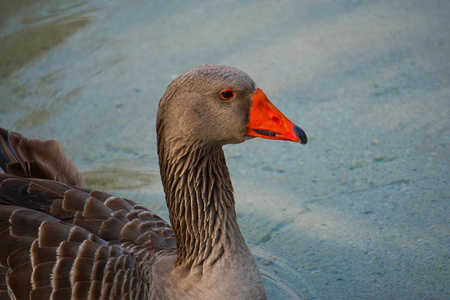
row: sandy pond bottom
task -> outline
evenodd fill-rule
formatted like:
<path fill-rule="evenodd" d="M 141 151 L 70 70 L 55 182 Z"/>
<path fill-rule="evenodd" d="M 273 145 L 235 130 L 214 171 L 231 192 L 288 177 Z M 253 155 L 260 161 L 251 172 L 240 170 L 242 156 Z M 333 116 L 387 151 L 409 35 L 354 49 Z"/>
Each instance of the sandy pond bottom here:
<path fill-rule="evenodd" d="M 308 146 L 256 139 L 243 144 L 224 147 L 234 184 L 241 229 L 261 268 L 270 299 L 446 299 L 450 298 L 449 235 L 449 186 L 450 34 L 450 1 L 347 1 L 343 0 L 295 1 L 30 1 L 0 1 L 0 125 L 33 137 L 57 138 L 86 176 L 91 186 L 125 196 L 143 204 L 168 219 L 158 173 L 154 122 L 158 102 L 166 86 L 179 74 L 197 64 L 214 63 L 233 65 L 245 70 L 285 114 L 308 133 Z"/>

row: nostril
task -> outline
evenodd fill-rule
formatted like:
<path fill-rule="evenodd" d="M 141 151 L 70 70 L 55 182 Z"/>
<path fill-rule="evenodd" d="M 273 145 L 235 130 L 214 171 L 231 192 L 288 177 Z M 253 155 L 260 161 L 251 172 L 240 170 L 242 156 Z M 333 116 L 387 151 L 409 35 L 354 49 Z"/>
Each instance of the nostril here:
<path fill-rule="evenodd" d="M 272 116 L 271 120 L 272 118 L 272 122 L 273 121 L 279 125 L 281 125 L 281 121 L 279 117 L 277 116 Z"/>

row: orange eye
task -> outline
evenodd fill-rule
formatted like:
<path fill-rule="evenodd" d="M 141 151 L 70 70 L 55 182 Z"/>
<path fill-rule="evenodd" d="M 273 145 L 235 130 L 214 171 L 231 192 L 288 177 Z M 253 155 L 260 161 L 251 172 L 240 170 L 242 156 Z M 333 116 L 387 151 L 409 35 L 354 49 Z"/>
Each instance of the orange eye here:
<path fill-rule="evenodd" d="M 234 90 L 230 89 L 225 89 L 223 90 L 219 93 L 222 99 L 225 100 L 230 100 L 234 98 L 235 97 L 235 93 Z"/>

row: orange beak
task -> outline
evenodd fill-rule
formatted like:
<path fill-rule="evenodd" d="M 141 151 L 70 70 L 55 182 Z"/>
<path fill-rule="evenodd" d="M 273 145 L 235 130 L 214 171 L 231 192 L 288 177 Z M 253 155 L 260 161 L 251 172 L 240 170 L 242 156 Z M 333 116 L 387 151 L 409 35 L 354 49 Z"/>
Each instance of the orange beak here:
<path fill-rule="evenodd" d="M 293 123 L 287 118 L 272 104 L 264 93 L 260 88 L 258 87 L 252 97 L 253 101 L 249 116 L 250 121 L 247 125 L 247 135 L 269 139 L 278 140 L 284 140 L 296 142 L 303 144 L 307 144 L 307 137 L 304 131 L 299 127 Z"/>

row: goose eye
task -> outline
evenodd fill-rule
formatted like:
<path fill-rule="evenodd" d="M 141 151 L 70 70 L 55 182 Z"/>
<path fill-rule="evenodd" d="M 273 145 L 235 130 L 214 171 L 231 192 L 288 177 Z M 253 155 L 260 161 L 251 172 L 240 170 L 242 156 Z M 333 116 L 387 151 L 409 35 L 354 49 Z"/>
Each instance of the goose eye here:
<path fill-rule="evenodd" d="M 235 97 L 235 93 L 234 90 L 230 89 L 225 89 L 223 90 L 219 93 L 222 99 L 225 100 L 230 100 L 234 98 Z"/>

